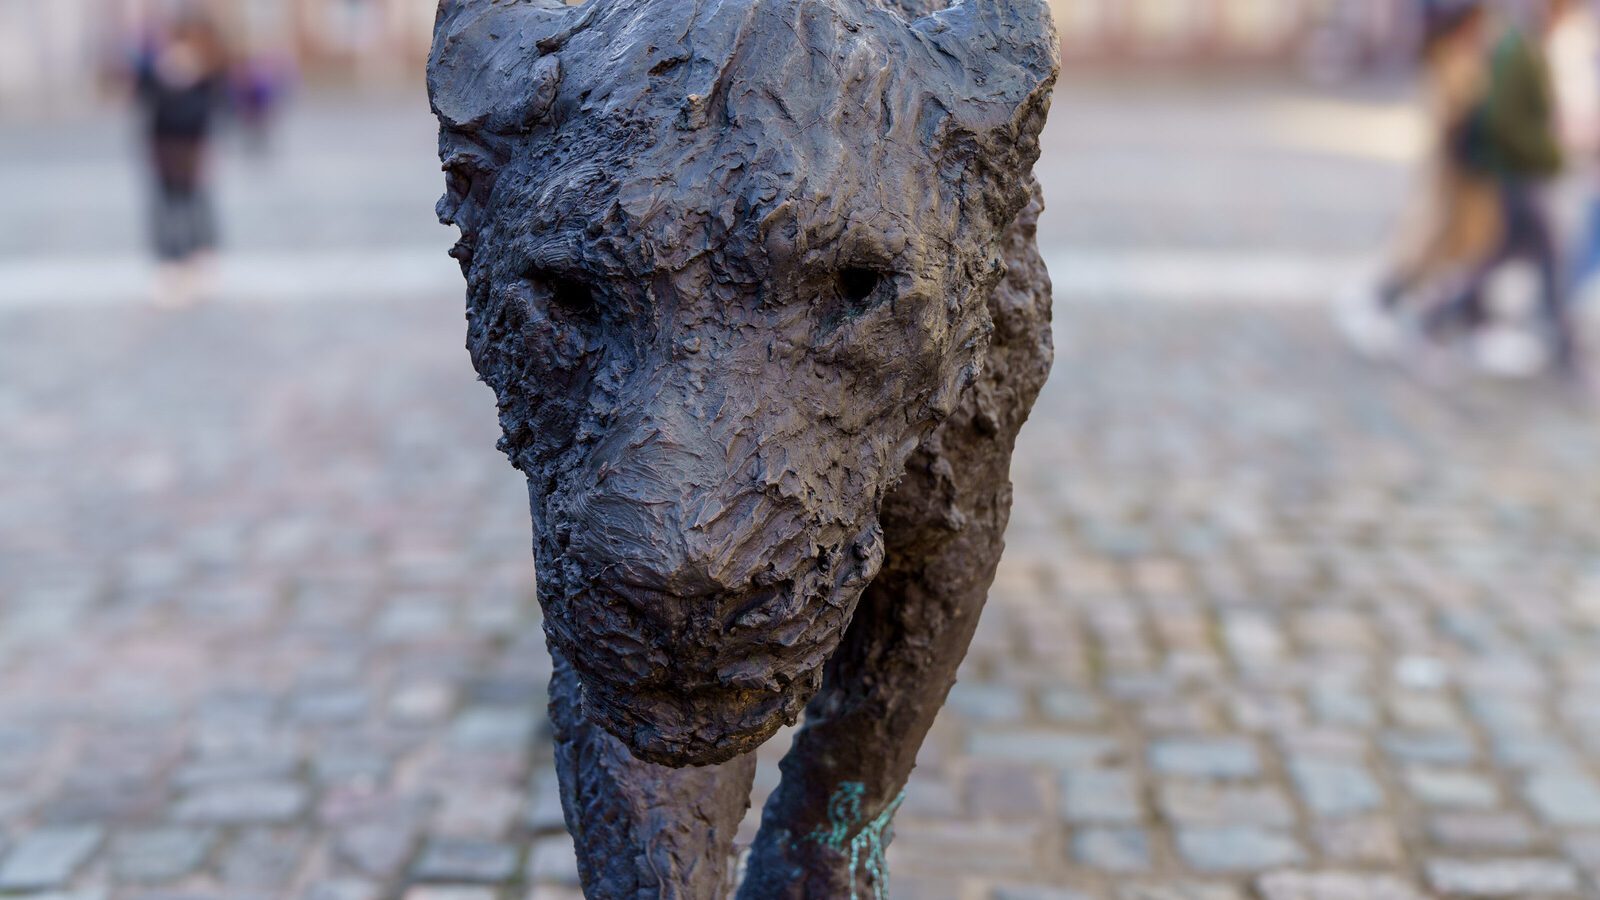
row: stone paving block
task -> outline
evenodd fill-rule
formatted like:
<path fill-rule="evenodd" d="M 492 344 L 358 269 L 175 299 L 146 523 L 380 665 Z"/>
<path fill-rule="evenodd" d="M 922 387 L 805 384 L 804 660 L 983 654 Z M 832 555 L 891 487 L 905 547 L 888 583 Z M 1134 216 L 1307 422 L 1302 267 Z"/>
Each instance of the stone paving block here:
<path fill-rule="evenodd" d="M 1415 690 L 1437 690 L 1445 688 L 1450 682 L 1451 675 L 1448 665 L 1442 660 L 1428 656 L 1410 655 L 1397 659 L 1392 669 L 1395 683 L 1404 688 Z"/>
<path fill-rule="evenodd" d="M 1412 795 L 1424 805 L 1449 808 L 1485 810 L 1496 808 L 1500 801 L 1500 790 L 1493 782 L 1481 775 L 1472 772 L 1431 767 L 1413 767 L 1405 772 L 1405 782 Z"/>
<path fill-rule="evenodd" d="M 1090 895 L 1067 888 L 1039 886 L 999 886 L 994 889 L 991 895 L 991 900 L 1094 900 Z"/>
<path fill-rule="evenodd" d="M 1338 685 L 1318 684 L 1310 689 L 1309 697 L 1313 715 L 1323 722 L 1362 728 L 1372 727 L 1378 720 L 1378 711 L 1370 699 L 1361 691 Z"/>
<path fill-rule="evenodd" d="M 963 799 L 958 789 L 949 779 L 919 768 L 908 781 L 905 796 L 898 817 L 941 819 L 960 819 L 964 814 Z"/>
<path fill-rule="evenodd" d="M 243 829 L 222 849 L 219 869 L 224 883 L 232 890 L 255 888 L 266 890 L 281 890 L 293 882 L 311 848 L 312 838 L 309 832 L 288 829 L 258 828 Z"/>
<path fill-rule="evenodd" d="M 1153 741 L 1149 746 L 1148 761 L 1152 769 L 1166 775 L 1201 778 L 1236 779 L 1257 777 L 1261 771 L 1261 760 L 1253 742 L 1238 738 L 1170 738 Z"/>
<path fill-rule="evenodd" d="M 461 748 L 474 750 L 519 751 L 531 742 L 542 719 L 542 712 L 536 710 L 485 706 L 463 710 L 458 716 L 450 732 L 451 744 Z"/>
<path fill-rule="evenodd" d="M 1040 692 L 1039 704 L 1044 717 L 1049 721 L 1066 724 L 1091 725 L 1101 721 L 1104 717 L 1104 704 L 1092 694 L 1076 688 L 1066 687 L 1051 687 Z"/>
<path fill-rule="evenodd" d="M 302 785 L 289 781 L 251 781 L 247 782 L 208 784 L 192 791 L 181 800 L 174 809 L 174 818 L 181 823 L 201 825 L 278 824 L 293 822 L 309 808 L 310 794 Z"/>
<path fill-rule="evenodd" d="M 216 835 L 208 829 L 168 827 L 128 831 L 115 835 L 111 840 L 108 853 L 111 873 L 114 878 L 137 883 L 166 882 L 175 880 L 191 873 L 200 867 L 216 844 Z"/>
<path fill-rule="evenodd" d="M 450 626 L 450 614 L 448 608 L 443 602 L 421 599 L 410 599 L 391 603 L 375 623 L 374 634 L 387 641 L 401 642 L 419 640 L 448 631 Z"/>
<path fill-rule="evenodd" d="M 1306 855 L 1291 833 L 1252 826 L 1220 826 L 1216 827 L 1183 827 L 1176 829 L 1175 835 L 1178 851 L 1186 863 L 1197 871 L 1210 873 L 1259 871 L 1300 863 Z"/>
<path fill-rule="evenodd" d="M 290 700 L 289 714 L 294 720 L 311 725 L 323 725 L 340 724 L 358 721 L 366 715 L 370 705 L 370 698 L 365 688 L 359 685 L 325 685 L 301 690 Z"/>
<path fill-rule="evenodd" d="M 1533 732 L 1519 732 L 1511 734 L 1497 735 L 1492 739 L 1492 755 L 1499 765 L 1510 769 L 1529 770 L 1541 769 L 1572 770 L 1581 766 L 1579 755 L 1565 739 L 1548 734 Z"/>
<path fill-rule="evenodd" d="M 1128 672 L 1113 672 L 1104 679 L 1103 690 L 1112 699 L 1126 703 L 1145 703 L 1178 699 L 1181 686 L 1172 673 L 1139 670 Z"/>
<path fill-rule="evenodd" d="M 579 873 L 574 845 L 570 838 L 564 836 L 541 840 L 534 844 L 529 854 L 527 869 L 528 881 L 574 887 L 579 886 Z"/>
<path fill-rule="evenodd" d="M 961 880 L 952 878 L 920 877 L 891 877 L 887 891 L 888 900 L 967 900 L 971 895 Z"/>
<path fill-rule="evenodd" d="M 337 856 L 363 874 L 377 878 L 387 878 L 399 873 L 414 852 L 420 834 L 414 824 L 402 818 L 354 824 L 343 829 L 337 834 L 334 844 Z"/>
<path fill-rule="evenodd" d="M 1158 807 L 1169 820 L 1182 825 L 1258 825 L 1291 828 L 1295 825 L 1296 815 L 1284 791 L 1276 786 L 1237 785 L 1187 781 L 1161 784 L 1158 796 Z"/>
<path fill-rule="evenodd" d="M 1215 730 L 1221 726 L 1221 717 L 1212 704 L 1187 698 L 1173 698 L 1148 701 L 1138 705 L 1139 723 L 1147 733 L 1176 733 L 1185 734 Z"/>
<path fill-rule="evenodd" d="M 1091 827 L 1078 830 L 1072 838 L 1073 859 L 1079 864 L 1102 871 L 1123 873 L 1147 871 L 1151 865 L 1151 853 L 1149 836 L 1143 829 L 1122 827 Z"/>
<path fill-rule="evenodd" d="M 493 884 L 509 881 L 517 874 L 520 854 L 514 846 L 494 841 L 466 839 L 435 839 L 426 844 L 413 867 L 413 877 L 425 882 Z"/>
<path fill-rule="evenodd" d="M 382 895 L 382 889 L 377 883 L 360 879 L 342 878 L 310 883 L 299 895 L 299 900 L 378 900 Z"/>
<path fill-rule="evenodd" d="M 463 837 L 496 838 L 506 834 L 526 802 L 525 792 L 506 787 L 471 786 L 449 792 L 433 821 L 432 830 L 438 834 Z"/>
<path fill-rule="evenodd" d="M 43 826 L 59 826 L 147 821 L 163 814 L 168 800 L 167 793 L 157 781 L 94 783 L 74 779 L 61 785 L 58 791 L 35 806 L 36 821 Z"/>
<path fill-rule="evenodd" d="M 1048 815 L 1052 808 L 1045 782 L 1034 770 L 1007 764 L 989 765 L 976 766 L 966 774 L 965 786 L 966 807 L 973 816 L 1003 819 L 1033 819 Z"/>
<path fill-rule="evenodd" d="M 1600 828 L 1600 783 L 1581 771 L 1541 771 L 1530 775 L 1525 786 L 1526 798 L 1537 814 L 1548 823 L 1557 827 L 1580 828 Z"/>
<path fill-rule="evenodd" d="M 1070 734 L 1041 730 L 984 730 L 972 733 L 968 741 L 968 752 L 975 757 L 1011 762 L 1051 765 L 1062 767 L 1080 767 L 1115 761 L 1122 753 L 1121 744 L 1114 737 L 1092 734 Z"/>
<path fill-rule="evenodd" d="M 1253 688 L 1248 690 L 1236 692 L 1231 699 L 1232 716 L 1238 727 L 1251 732 L 1264 733 L 1277 733 L 1304 728 L 1308 717 L 1304 705 L 1294 696 L 1286 691 Z"/>
<path fill-rule="evenodd" d="M 1466 765 L 1475 761 L 1478 751 L 1470 735 L 1462 732 L 1443 731 L 1439 732 L 1388 732 L 1383 735 L 1380 742 L 1385 751 L 1398 762 L 1443 765 Z"/>
<path fill-rule="evenodd" d="M 965 876 L 1029 874 L 1037 869 L 1042 829 L 1032 825 L 977 823 L 965 820 L 949 821 L 919 821 L 905 820 L 895 822 L 895 837 L 888 850 L 891 871 L 954 874 Z"/>
<path fill-rule="evenodd" d="M 1117 900 L 1244 900 L 1245 894 L 1241 889 L 1227 884 L 1194 881 L 1170 880 L 1165 883 L 1121 883 L 1116 892 Z"/>
<path fill-rule="evenodd" d="M 489 888 L 473 886 L 453 885 L 412 886 L 404 895 L 404 900 L 497 900 L 496 892 Z"/>
<path fill-rule="evenodd" d="M 534 833 L 564 832 L 566 827 L 564 813 L 561 803 L 559 784 L 554 771 L 544 771 L 536 776 L 529 790 L 529 800 L 523 814 L 523 824 Z M 912 794 L 923 795 L 926 791 L 921 780 L 913 784 L 908 783 L 906 803 L 911 802 Z M 949 791 L 948 785 L 939 780 L 927 779 L 933 786 Z"/>
<path fill-rule="evenodd" d="M 1470 714 L 1484 727 L 1491 732 L 1503 734 L 1546 730 L 1548 716 L 1538 704 L 1528 702 L 1529 698 L 1487 691 L 1467 691 L 1465 699 L 1465 705 Z"/>
<path fill-rule="evenodd" d="M 1013 685 L 958 681 L 949 694 L 946 708 L 954 713 L 974 722 L 988 724 L 1014 724 L 1022 721 L 1027 713 L 1026 695 L 1022 689 Z"/>
<path fill-rule="evenodd" d="M 1591 878 L 1600 883 L 1600 832 L 1573 835 L 1564 841 L 1566 855 L 1581 868 L 1590 874 Z"/>
<path fill-rule="evenodd" d="M 1327 817 L 1342 816 L 1371 811 L 1382 806 L 1384 799 L 1381 787 L 1366 766 L 1360 763 L 1318 759 L 1296 758 L 1289 762 L 1289 772 L 1303 801 L 1314 814 Z"/>
<path fill-rule="evenodd" d="M 1323 872 L 1318 873 L 1296 872 L 1280 872 L 1263 876 L 1256 881 L 1256 889 L 1264 900 L 1428 900 L 1427 895 L 1413 885 L 1394 876 L 1365 873 Z"/>
<path fill-rule="evenodd" d="M 540 885 L 532 888 L 526 896 L 526 900 L 585 900 L 581 892 L 576 889 L 558 887 L 546 885 Z"/>
<path fill-rule="evenodd" d="M 1461 849 L 1515 851 L 1529 848 L 1539 840 L 1539 833 L 1528 820 L 1519 814 L 1507 813 L 1455 813 L 1435 816 L 1429 820 L 1428 833 L 1435 843 L 1446 849 Z"/>
<path fill-rule="evenodd" d="M 1434 890 L 1448 894 L 1488 897 L 1524 897 L 1543 894 L 1562 894 L 1577 891 L 1581 881 L 1573 865 L 1563 861 L 1550 859 L 1511 858 L 1499 859 L 1474 858 L 1470 859 L 1432 859 L 1425 866 L 1429 883 Z"/>
<path fill-rule="evenodd" d="M 1401 728 L 1417 731 L 1446 731 L 1460 729 L 1463 724 L 1461 714 L 1449 697 L 1434 693 L 1406 692 L 1390 696 L 1388 702 L 1391 716 Z"/>
<path fill-rule="evenodd" d="M 457 695 L 451 685 L 445 682 L 433 681 L 424 681 L 406 685 L 395 691 L 388 700 L 387 709 L 389 716 L 402 723 L 418 725 L 429 725 L 447 719 L 453 710 Z"/>
<path fill-rule="evenodd" d="M 1372 748 L 1370 735 L 1340 727 L 1319 726 L 1282 733 L 1275 736 L 1280 752 L 1291 760 L 1298 759 L 1365 764 Z"/>
<path fill-rule="evenodd" d="M 1222 633 L 1225 644 L 1236 663 L 1245 668 L 1267 666 L 1277 663 L 1287 651 L 1287 641 L 1281 625 L 1268 615 L 1249 611 L 1231 611 L 1222 616 Z"/>
<path fill-rule="evenodd" d="M 13 892 L 51 890 L 64 887 L 78 869 L 88 862 L 104 839 L 104 830 L 95 826 L 74 826 L 42 829 L 23 835 L 16 839 L 0 864 L 0 890 Z"/>
<path fill-rule="evenodd" d="M 1077 823 L 1132 823 L 1140 821 L 1143 815 L 1139 786 L 1134 774 L 1126 770 L 1094 769 L 1073 769 L 1064 773 L 1061 779 L 1061 803 L 1062 815 L 1067 821 Z"/>

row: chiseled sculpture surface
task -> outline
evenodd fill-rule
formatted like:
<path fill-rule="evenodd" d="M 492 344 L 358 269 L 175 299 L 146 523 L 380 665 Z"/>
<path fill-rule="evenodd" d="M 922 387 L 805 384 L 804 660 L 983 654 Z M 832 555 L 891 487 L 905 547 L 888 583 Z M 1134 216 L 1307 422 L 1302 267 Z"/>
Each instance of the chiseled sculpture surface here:
<path fill-rule="evenodd" d="M 588 897 L 718 899 L 732 889 L 732 837 L 749 804 L 755 747 L 806 713 L 749 856 L 740 898 L 882 897 L 885 834 L 921 744 L 966 652 L 998 561 L 1011 501 L 1009 456 L 1051 363 L 1048 278 L 1035 244 L 1039 194 L 1031 173 L 1058 63 L 1045 0 L 968 0 L 937 10 L 923 0 L 594 0 L 572 8 L 550 0 L 442 0 L 428 76 L 448 182 L 440 218 L 459 227 L 472 361 L 498 397 L 504 451 L 527 478 L 545 627 L 557 668 L 550 691 L 564 806 Z"/>

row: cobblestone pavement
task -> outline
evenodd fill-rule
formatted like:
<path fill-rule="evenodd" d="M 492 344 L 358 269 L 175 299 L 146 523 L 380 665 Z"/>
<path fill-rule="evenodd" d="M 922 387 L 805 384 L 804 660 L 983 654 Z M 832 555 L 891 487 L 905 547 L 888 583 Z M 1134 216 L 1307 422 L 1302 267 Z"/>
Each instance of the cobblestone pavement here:
<path fill-rule="evenodd" d="M 972 655 L 926 749 L 895 827 L 892 897 L 914 900 L 1401 900 L 1422 897 L 1600 898 L 1600 427 L 1544 385 L 1464 385 L 1443 393 L 1358 362 L 1340 350 L 1320 310 L 1302 303 L 1192 305 L 1066 297 L 1059 308 L 1059 365 L 1017 457 L 1018 506 L 1008 554 Z M 470 378 L 454 296 L 394 296 L 368 302 L 225 304 L 174 314 L 116 305 L 0 310 L 0 896 L 58 900 L 524 900 L 577 897 L 553 786 L 542 698 L 548 666 L 532 599 L 525 502 L 518 479 L 495 453 L 492 398 Z M 1278 217 L 1303 229 L 1281 240 L 1348 251 L 1393 198 L 1382 178 L 1361 200 L 1316 187 L 1297 218 L 1291 196 L 1258 189 L 1263 218 L 1205 211 L 1229 223 L 1221 237 L 1160 191 L 1145 212 L 1163 223 L 1151 243 L 1243 246 Z M 1048 175 L 1065 244 L 1139 243 L 1135 168 L 1098 183 L 1067 170 Z M 1088 116 L 1069 153 L 1104 155 L 1146 124 Z M 1288 158 L 1260 163 L 1270 184 L 1296 166 L 1353 172 L 1363 165 Z M 1072 218 L 1083 209 L 1120 211 L 1103 233 Z M 1317 225 L 1318 195 L 1348 211 Z"/>

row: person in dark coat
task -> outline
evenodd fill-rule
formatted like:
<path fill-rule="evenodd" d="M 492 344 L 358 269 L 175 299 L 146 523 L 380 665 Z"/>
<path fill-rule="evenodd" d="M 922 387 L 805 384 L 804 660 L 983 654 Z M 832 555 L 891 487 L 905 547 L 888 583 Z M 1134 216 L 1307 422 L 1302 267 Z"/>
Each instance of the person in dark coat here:
<path fill-rule="evenodd" d="M 154 250 L 163 267 L 157 300 L 169 305 L 184 305 L 199 298 L 217 236 L 216 219 L 208 185 L 207 162 L 210 138 L 227 90 L 224 55 L 219 32 L 210 19 L 199 13 L 187 13 L 178 19 L 140 67 L 137 80 L 137 96 L 153 183 L 152 234 Z"/>

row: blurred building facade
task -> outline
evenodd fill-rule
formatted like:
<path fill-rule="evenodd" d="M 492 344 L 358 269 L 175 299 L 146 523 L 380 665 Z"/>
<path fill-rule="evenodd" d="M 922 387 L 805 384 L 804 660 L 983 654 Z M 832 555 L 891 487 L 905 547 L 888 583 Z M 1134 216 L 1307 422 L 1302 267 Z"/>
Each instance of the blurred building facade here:
<path fill-rule="evenodd" d="M 382 82 L 416 78 L 427 49 L 436 0 L 0 0 L 0 107 L 68 108 L 93 99 L 105 84 L 108 73 L 138 42 L 150 23 L 175 6 L 202 4 L 226 22 L 236 44 L 245 52 L 278 54 L 311 77 Z M 1053 0 L 1067 62 L 1276 63 L 1299 60 L 1337 75 L 1340 67 L 1357 69 L 1379 58 L 1403 58 L 1412 39 L 1419 0 Z"/>
<path fill-rule="evenodd" d="M 1364 65 L 1376 60 L 1404 57 L 1413 45 L 1420 17 L 1421 0 L 1052 0 L 1067 62 L 1128 61 L 1142 63 L 1252 63 L 1297 61 L 1323 68 Z"/>
<path fill-rule="evenodd" d="M 0 0 L 0 108 L 60 109 L 94 101 L 149 36 L 154 25 L 181 8 L 204 7 L 225 26 L 233 50 L 241 56 L 272 56 L 313 78 L 385 82 L 418 79 L 418 65 L 426 56 L 437 0 Z"/>

